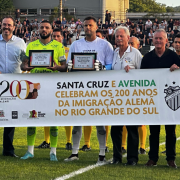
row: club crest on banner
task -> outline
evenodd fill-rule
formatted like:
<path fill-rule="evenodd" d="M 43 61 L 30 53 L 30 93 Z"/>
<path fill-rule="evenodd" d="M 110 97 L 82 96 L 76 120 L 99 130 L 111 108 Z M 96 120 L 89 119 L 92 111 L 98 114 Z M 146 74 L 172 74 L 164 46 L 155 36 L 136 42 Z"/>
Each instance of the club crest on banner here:
<path fill-rule="evenodd" d="M 169 88 L 164 89 L 164 93 L 166 93 L 165 99 L 166 103 L 170 109 L 173 109 L 171 110 L 176 111 L 180 106 L 180 87 L 178 86 L 170 86 L 168 87 L 167 83 L 165 86 Z M 175 82 L 172 83 L 175 84 Z"/>

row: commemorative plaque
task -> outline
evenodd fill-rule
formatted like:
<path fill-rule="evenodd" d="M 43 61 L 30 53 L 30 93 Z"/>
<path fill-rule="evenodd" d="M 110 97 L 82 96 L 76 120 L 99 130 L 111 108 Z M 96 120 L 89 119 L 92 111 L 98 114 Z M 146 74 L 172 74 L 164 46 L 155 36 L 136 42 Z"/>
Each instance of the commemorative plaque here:
<path fill-rule="evenodd" d="M 94 71 L 95 69 L 94 64 L 97 57 L 97 53 L 72 53 L 71 55 L 73 67 L 72 68 L 73 70 L 84 71 L 82 70 L 88 71 L 86 70 L 90 71 Z"/>
<path fill-rule="evenodd" d="M 43 67 L 41 68 L 48 67 L 52 67 L 53 65 L 53 55 L 54 51 L 52 50 L 29 50 L 29 67 Z"/>

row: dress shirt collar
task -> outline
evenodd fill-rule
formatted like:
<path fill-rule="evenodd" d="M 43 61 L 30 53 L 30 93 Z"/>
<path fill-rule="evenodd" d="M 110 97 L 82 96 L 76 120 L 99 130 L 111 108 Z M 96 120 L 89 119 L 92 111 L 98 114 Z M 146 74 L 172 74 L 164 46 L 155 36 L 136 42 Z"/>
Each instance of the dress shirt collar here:
<path fill-rule="evenodd" d="M 1 33 L 0 35 L 0 41 L 4 41 L 4 39 Z M 13 41 L 15 38 L 15 36 L 13 34 L 11 38 L 9 41 Z"/>
<path fill-rule="evenodd" d="M 124 53 L 128 53 L 132 51 L 132 48 L 129 44 L 128 47 Z M 119 47 L 114 51 L 119 54 L 119 50 L 120 48 Z"/>

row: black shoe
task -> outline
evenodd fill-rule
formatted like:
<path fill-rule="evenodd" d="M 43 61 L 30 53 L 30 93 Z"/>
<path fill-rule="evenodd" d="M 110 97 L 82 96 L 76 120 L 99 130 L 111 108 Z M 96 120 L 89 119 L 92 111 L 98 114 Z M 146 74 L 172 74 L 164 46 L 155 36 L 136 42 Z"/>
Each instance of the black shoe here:
<path fill-rule="evenodd" d="M 69 161 L 79 160 L 78 155 L 79 154 L 70 154 L 72 155 L 67 158 L 63 160 L 66 162 L 71 162 Z"/>
<path fill-rule="evenodd" d="M 96 164 L 99 165 L 104 164 L 102 163 L 106 163 L 106 161 L 105 156 L 99 155 L 99 156 L 98 160 Z"/>
<path fill-rule="evenodd" d="M 15 154 L 3 154 L 3 156 L 9 156 L 17 158 L 19 157 Z"/>
<path fill-rule="evenodd" d="M 132 160 L 128 160 L 126 164 L 125 163 L 126 167 L 128 165 L 134 166 L 138 164 L 136 162 Z"/>
<path fill-rule="evenodd" d="M 108 153 L 109 151 L 108 147 L 106 145 L 105 153 Z"/>
<path fill-rule="evenodd" d="M 123 146 L 122 148 L 122 154 L 126 153 L 127 152 L 125 148 Z"/>
<path fill-rule="evenodd" d="M 146 154 L 146 150 L 142 148 L 140 148 L 139 153 L 140 154 Z"/>
<path fill-rule="evenodd" d="M 90 146 L 88 149 L 87 145 L 84 145 L 83 147 L 78 150 L 86 151 L 90 151 L 91 150 Z"/>
<path fill-rule="evenodd" d="M 168 166 L 173 168 L 177 168 L 177 166 L 174 160 L 170 160 L 166 162 L 168 163 L 167 164 Z"/>
<path fill-rule="evenodd" d="M 48 143 L 45 141 L 44 141 L 38 146 L 36 147 L 39 148 L 50 148 L 50 143 Z"/>
<path fill-rule="evenodd" d="M 166 149 L 165 151 L 160 152 L 164 154 L 166 153 Z"/>
<path fill-rule="evenodd" d="M 114 163 L 114 165 L 120 163 L 121 163 L 123 162 L 117 159 L 113 158 L 113 160 L 109 163 L 113 165 Z"/>
<path fill-rule="evenodd" d="M 72 144 L 71 143 L 67 143 L 66 146 L 66 150 L 72 150 Z"/>

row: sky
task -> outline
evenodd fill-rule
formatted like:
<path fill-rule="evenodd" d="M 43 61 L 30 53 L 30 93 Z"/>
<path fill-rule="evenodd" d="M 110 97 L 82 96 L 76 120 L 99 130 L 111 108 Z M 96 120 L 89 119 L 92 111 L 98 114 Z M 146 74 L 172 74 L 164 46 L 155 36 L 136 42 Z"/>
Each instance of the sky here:
<path fill-rule="evenodd" d="M 180 1 L 178 0 L 156 0 L 156 2 L 166 4 L 166 6 L 171 6 L 175 7 L 176 6 L 180 6 Z"/>

